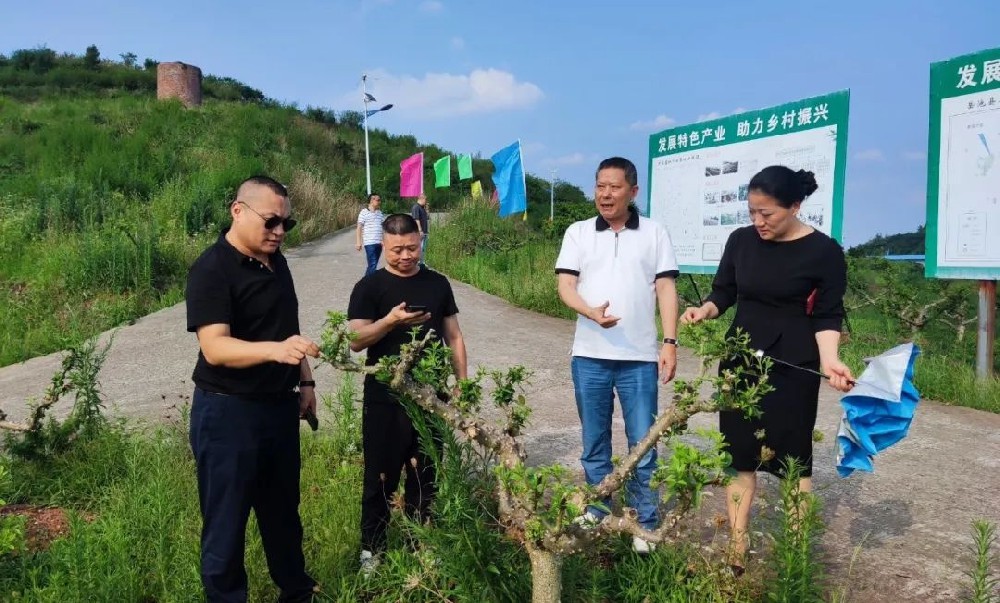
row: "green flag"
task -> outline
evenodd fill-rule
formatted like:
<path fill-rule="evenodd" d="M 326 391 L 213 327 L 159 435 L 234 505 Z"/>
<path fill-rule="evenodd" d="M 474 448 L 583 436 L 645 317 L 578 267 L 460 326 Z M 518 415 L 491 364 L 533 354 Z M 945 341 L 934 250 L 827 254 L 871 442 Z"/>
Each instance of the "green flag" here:
<path fill-rule="evenodd" d="M 457 159 L 459 179 L 462 180 L 473 178 L 472 157 L 468 154 L 464 155 L 459 155 Z"/>
<path fill-rule="evenodd" d="M 435 188 L 449 187 L 451 180 L 451 170 L 450 155 L 441 158 L 434 163 L 435 183 Z"/>

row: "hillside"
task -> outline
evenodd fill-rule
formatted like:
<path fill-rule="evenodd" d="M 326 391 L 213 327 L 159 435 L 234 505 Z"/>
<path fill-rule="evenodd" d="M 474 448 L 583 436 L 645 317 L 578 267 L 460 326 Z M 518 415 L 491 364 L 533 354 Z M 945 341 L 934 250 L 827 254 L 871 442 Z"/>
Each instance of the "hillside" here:
<path fill-rule="evenodd" d="M 925 229 L 922 224 L 915 232 L 901 233 L 890 235 L 877 235 L 867 242 L 853 247 L 848 250 L 848 254 L 853 257 L 883 257 L 887 255 L 923 255 L 925 251 Z"/>
<path fill-rule="evenodd" d="M 205 76 L 204 105 L 195 111 L 155 99 L 155 61 L 139 66 L 134 56 L 123 56 L 124 63 L 93 60 L 91 49 L 84 56 L 60 55 L 43 48 L 0 55 L 0 264 L 0 366 L 60 349 L 115 325 L 124 323 L 180 300 L 187 267 L 227 220 L 227 201 L 243 177 L 265 172 L 288 184 L 301 226 L 290 236 L 290 245 L 317 237 L 353 222 L 364 198 L 364 145 L 359 112 L 284 106 L 233 79 Z M 406 135 L 393 135 L 377 129 L 369 131 L 373 188 L 386 197 L 386 210 L 409 208 L 394 197 L 399 185 L 399 160 L 421 150 L 433 159 L 449 152 Z M 461 186 L 429 191 L 433 208 L 447 208 L 461 197 Z M 548 206 L 548 183 L 528 177 L 533 204 Z M 492 163 L 476 159 L 473 173 L 488 186 Z M 563 184 L 559 194 L 583 199 L 581 191 Z"/>

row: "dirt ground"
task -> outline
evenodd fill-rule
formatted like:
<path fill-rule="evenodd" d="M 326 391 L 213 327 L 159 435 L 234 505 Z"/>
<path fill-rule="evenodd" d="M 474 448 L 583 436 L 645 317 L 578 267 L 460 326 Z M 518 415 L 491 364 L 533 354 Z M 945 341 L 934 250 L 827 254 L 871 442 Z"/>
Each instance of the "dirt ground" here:
<path fill-rule="evenodd" d="M 971 568 L 971 521 L 981 517 L 1000 524 L 1000 505 L 992 497 L 1000 488 L 1000 416 L 926 401 L 920 405 L 908 439 L 875 458 L 875 473 L 839 478 L 834 469 L 834 443 L 840 412 L 836 391 L 824 387 L 817 425 L 826 438 L 816 448 L 814 482 L 822 499 L 827 530 L 822 543 L 831 585 L 847 591 L 851 602 L 949 602 L 961 600 L 966 579 L 962 573 Z M 527 394 L 536 412 L 526 441 L 533 462 L 559 462 L 579 468 L 580 436 L 569 371 L 573 323 L 528 312 L 460 283 L 454 284 L 472 366 L 502 367 L 523 364 L 534 372 Z M 190 375 L 198 349 L 193 335 L 186 333 L 184 304 L 161 310 L 117 331 L 100 379 L 103 392 L 117 413 L 152 423 L 175 416 L 191 395 Z M 327 310 L 345 310 L 351 288 L 364 271 L 364 255 L 354 250 L 352 233 L 340 233 L 288 252 L 299 298 L 302 333 L 317 339 Z M 15 420 L 24 419 L 27 399 L 40 398 L 52 374 L 59 368 L 60 355 L 54 354 L 0 369 L 0 406 Z M 315 372 L 321 394 L 335 389 L 338 377 L 325 367 Z M 764 512 L 777 496 L 776 483 L 765 479 L 759 509 Z M 689 353 L 681 349 L 679 376 L 693 376 L 697 365 Z M 723 496 L 715 496 L 702 513 L 708 518 L 723 510 Z M 625 449 L 621 418 L 616 420 L 616 454 Z M 690 427 L 715 427 L 715 416 L 700 416 Z M 661 404 L 668 404 L 668 391 L 661 391 Z"/>
<path fill-rule="evenodd" d="M 64 510 L 59 508 L 20 504 L 0 506 L 0 517 L 18 516 L 24 519 L 25 552 L 31 553 L 45 550 L 53 541 L 66 535 L 70 528 L 69 518 Z"/>

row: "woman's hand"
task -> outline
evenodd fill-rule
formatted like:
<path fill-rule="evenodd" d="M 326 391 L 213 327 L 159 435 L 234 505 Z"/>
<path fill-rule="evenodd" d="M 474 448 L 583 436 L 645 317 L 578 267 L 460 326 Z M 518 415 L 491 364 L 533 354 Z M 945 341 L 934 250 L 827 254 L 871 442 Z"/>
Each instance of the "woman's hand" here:
<path fill-rule="evenodd" d="M 822 373 L 829 377 L 829 381 L 830 386 L 842 392 L 847 392 L 851 390 L 854 384 L 854 379 L 848 366 L 847 366 L 837 358 L 821 366 Z"/>
<path fill-rule="evenodd" d="M 711 317 L 710 316 L 710 311 L 706 306 L 696 307 L 691 307 L 687 308 L 680 317 L 680 321 L 685 324 L 696 324 Z"/>

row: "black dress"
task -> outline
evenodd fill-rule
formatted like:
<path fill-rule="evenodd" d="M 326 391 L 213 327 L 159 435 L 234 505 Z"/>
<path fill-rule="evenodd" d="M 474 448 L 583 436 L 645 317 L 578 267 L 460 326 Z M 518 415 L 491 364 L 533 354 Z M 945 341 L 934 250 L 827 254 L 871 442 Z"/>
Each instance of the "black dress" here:
<path fill-rule="evenodd" d="M 737 230 L 729 236 L 708 300 L 718 307 L 720 315 L 735 304 L 737 310 L 729 333 L 740 327 L 750 335 L 752 348 L 763 350 L 768 356 L 815 370 L 819 369 L 819 352 L 815 334 L 827 330 L 840 331 L 844 314 L 843 299 L 846 288 L 846 264 L 842 248 L 832 239 L 818 230 L 793 241 L 778 242 L 762 240 L 751 225 Z M 748 420 L 740 411 L 720 412 L 720 428 L 733 458 L 732 467 L 739 471 L 765 471 L 781 476 L 787 455 L 801 462 L 804 478 L 812 475 L 812 436 L 816 419 L 820 377 L 775 363 L 768 378 L 774 390 L 761 400 L 762 417 Z M 816 291 L 811 313 L 807 313 L 807 300 Z M 764 445 L 774 453 L 761 452 Z M 720 371 L 731 365 L 723 361 Z"/>

